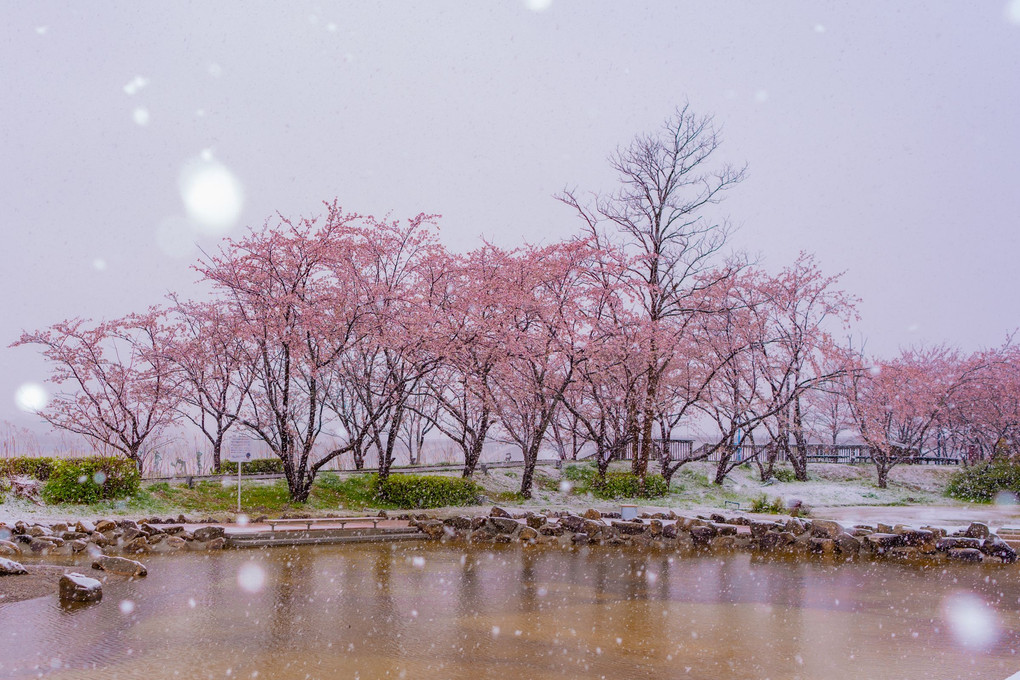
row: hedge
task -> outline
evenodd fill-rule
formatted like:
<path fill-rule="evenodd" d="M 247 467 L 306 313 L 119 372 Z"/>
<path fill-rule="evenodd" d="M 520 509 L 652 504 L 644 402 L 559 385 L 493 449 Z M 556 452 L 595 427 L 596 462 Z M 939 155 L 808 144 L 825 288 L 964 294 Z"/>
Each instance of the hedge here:
<path fill-rule="evenodd" d="M 0 477 L 28 476 L 41 481 L 45 481 L 49 479 L 55 464 L 59 459 L 48 457 L 26 457 L 0 458 Z"/>
<path fill-rule="evenodd" d="M 137 492 L 140 484 L 140 474 L 134 462 L 122 457 L 88 457 L 90 458 L 56 459 L 49 477 L 42 489 L 42 497 L 48 503 L 92 503 L 102 500 L 121 498 Z"/>
<path fill-rule="evenodd" d="M 665 496 L 668 492 L 668 485 L 662 475 L 648 474 L 645 478 L 645 494 L 640 494 L 640 478 L 632 472 L 607 472 L 604 482 L 595 477 L 591 483 L 591 491 L 597 498 L 609 500 L 620 498 L 633 498 L 637 497 L 654 498 Z"/>
<path fill-rule="evenodd" d="M 961 500 L 975 502 L 993 502 L 999 493 L 1005 492 L 1020 496 L 1020 464 L 1001 459 L 972 466 L 967 469 L 954 473 L 951 477 L 946 490 L 947 495 Z"/>
<path fill-rule="evenodd" d="M 402 508 L 431 508 L 462 505 L 470 505 L 478 503 L 482 489 L 471 480 L 457 477 L 399 474 L 391 474 L 382 482 L 375 478 L 377 493 L 379 497 Z"/>
<path fill-rule="evenodd" d="M 247 475 L 276 474 L 283 474 L 284 470 L 282 460 L 278 458 L 272 458 L 270 459 L 258 459 L 244 462 L 242 469 L 242 476 Z M 237 474 L 237 463 L 230 461 L 221 461 L 220 472 L 226 474 Z"/>

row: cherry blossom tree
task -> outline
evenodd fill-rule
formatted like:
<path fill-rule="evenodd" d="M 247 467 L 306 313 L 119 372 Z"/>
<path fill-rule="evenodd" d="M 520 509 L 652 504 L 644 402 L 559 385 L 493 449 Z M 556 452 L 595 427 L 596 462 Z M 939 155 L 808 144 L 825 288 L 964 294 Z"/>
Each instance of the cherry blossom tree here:
<path fill-rule="evenodd" d="M 227 433 L 235 424 L 247 399 L 253 375 L 246 365 L 243 342 L 233 332 L 235 325 L 224 306 L 213 303 L 183 301 L 173 295 L 172 320 L 175 329 L 174 340 L 168 347 L 168 358 L 176 368 L 181 386 L 178 412 L 186 419 L 196 426 L 212 447 L 213 470 L 220 470 L 223 444 Z"/>
<path fill-rule="evenodd" d="M 717 153 L 722 140 L 710 116 L 697 116 L 686 103 L 654 134 L 642 135 L 610 157 L 610 164 L 619 176 L 619 190 L 582 200 L 575 191 L 565 191 L 558 199 L 576 210 L 597 242 L 618 240 L 633 257 L 628 277 L 646 321 L 652 325 L 652 342 L 646 354 L 647 367 L 640 407 L 634 412 L 634 427 L 640 435 L 634 443 L 633 471 L 643 479 L 650 459 L 659 449 L 653 440 L 655 423 L 664 409 L 663 378 L 672 368 L 670 347 L 658 344 L 659 330 L 655 327 L 674 317 L 689 317 L 699 312 L 689 301 L 707 286 L 713 286 L 731 274 L 733 267 L 717 266 L 716 259 L 725 245 L 730 229 L 726 222 L 713 216 L 712 207 L 744 177 L 744 170 L 718 162 Z M 683 322 L 677 328 L 688 328 Z"/>
<path fill-rule="evenodd" d="M 176 420 L 180 394 L 177 374 L 169 357 L 173 334 L 160 311 L 153 308 L 142 314 L 134 314 L 112 321 L 95 323 L 84 319 L 74 319 L 58 323 L 45 330 L 26 332 L 11 346 L 38 345 L 53 369 L 48 381 L 61 388 L 40 415 L 54 427 L 85 437 L 98 450 L 116 450 L 134 462 L 141 472 L 145 463 L 147 441 Z"/>
<path fill-rule="evenodd" d="M 845 380 L 845 394 L 860 436 L 869 447 L 876 468 L 878 488 L 887 488 L 889 471 L 895 466 L 922 454 L 931 443 L 940 422 L 950 411 L 954 400 L 981 369 L 981 364 L 961 356 L 958 350 L 944 346 L 906 349 L 892 360 L 876 360 L 858 356 L 857 365 Z"/>

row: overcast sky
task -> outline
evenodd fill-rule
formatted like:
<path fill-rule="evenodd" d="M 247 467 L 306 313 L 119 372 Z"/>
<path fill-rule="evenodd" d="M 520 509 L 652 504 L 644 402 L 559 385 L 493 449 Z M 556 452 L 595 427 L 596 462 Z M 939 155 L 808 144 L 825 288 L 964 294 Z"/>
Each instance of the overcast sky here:
<path fill-rule="evenodd" d="M 612 189 L 606 155 L 638 133 L 653 130 L 686 98 L 698 112 L 714 115 L 725 136 L 720 156 L 749 168 L 747 181 L 730 193 L 724 209 L 739 230 L 732 242 L 776 269 L 807 249 L 832 273 L 845 270 L 844 287 L 862 299 L 860 329 L 870 349 L 887 354 L 912 343 L 944 341 L 970 349 L 997 344 L 1020 323 L 1018 228 L 1020 185 L 1020 0 L 959 3 L 677 2 L 532 2 L 326 3 L 5 3 L 0 30 L 0 193 L 4 261 L 0 269 L 0 418 L 26 427 L 39 422 L 14 403 L 20 385 L 43 382 L 47 370 L 32 348 L 6 349 L 19 334 L 72 316 L 111 317 L 160 302 L 168 290 L 193 291 L 195 247 L 215 248 L 219 236 L 262 223 L 276 211 L 291 216 L 317 214 L 322 201 L 336 197 L 349 210 L 397 217 L 439 212 L 444 240 L 452 249 L 469 249 L 483 236 L 504 245 L 566 237 L 579 227 L 573 215 L 551 197 L 562 188 Z"/>

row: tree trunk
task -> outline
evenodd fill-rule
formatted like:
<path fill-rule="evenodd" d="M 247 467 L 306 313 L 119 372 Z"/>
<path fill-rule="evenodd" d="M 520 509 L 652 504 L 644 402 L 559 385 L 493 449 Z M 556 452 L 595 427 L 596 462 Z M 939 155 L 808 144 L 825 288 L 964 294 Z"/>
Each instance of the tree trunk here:
<path fill-rule="evenodd" d="M 537 462 L 538 450 L 541 439 L 539 441 L 531 445 L 527 451 L 524 451 L 524 467 L 521 484 L 520 493 L 523 498 L 528 499 L 532 499 L 532 491 L 534 470 Z"/>
<path fill-rule="evenodd" d="M 793 433 L 797 452 L 789 457 L 795 473 L 795 477 L 797 481 L 807 481 L 807 440 L 804 434 L 803 423 L 803 416 L 799 397 L 793 401 Z"/>
<path fill-rule="evenodd" d="M 471 478 L 478 463 L 483 447 L 484 439 L 476 439 L 469 447 L 465 449 L 465 462 L 462 474 L 463 478 Z"/>

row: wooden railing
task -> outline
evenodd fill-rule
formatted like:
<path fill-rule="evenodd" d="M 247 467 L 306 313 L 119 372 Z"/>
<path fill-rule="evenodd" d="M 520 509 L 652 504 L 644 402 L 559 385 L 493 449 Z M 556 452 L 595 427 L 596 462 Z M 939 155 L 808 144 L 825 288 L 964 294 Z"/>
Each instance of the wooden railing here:
<path fill-rule="evenodd" d="M 811 444 L 806 447 L 806 460 L 810 463 L 834 463 L 851 465 L 871 463 L 871 453 L 868 446 L 847 444 L 837 445 Z M 706 443 L 694 450 L 692 440 L 656 440 L 660 446 L 668 446 L 671 460 L 692 459 L 718 463 L 725 452 L 724 447 L 720 447 L 708 454 L 715 444 Z M 919 452 L 911 456 L 903 457 L 899 462 L 903 464 L 941 465 L 955 466 L 960 465 L 960 458 L 950 453 L 939 455 L 926 455 Z M 730 447 L 731 461 L 750 461 L 766 455 L 767 446 L 761 444 L 751 445 L 747 444 Z M 776 463 L 789 463 L 785 450 L 777 453 Z"/>

